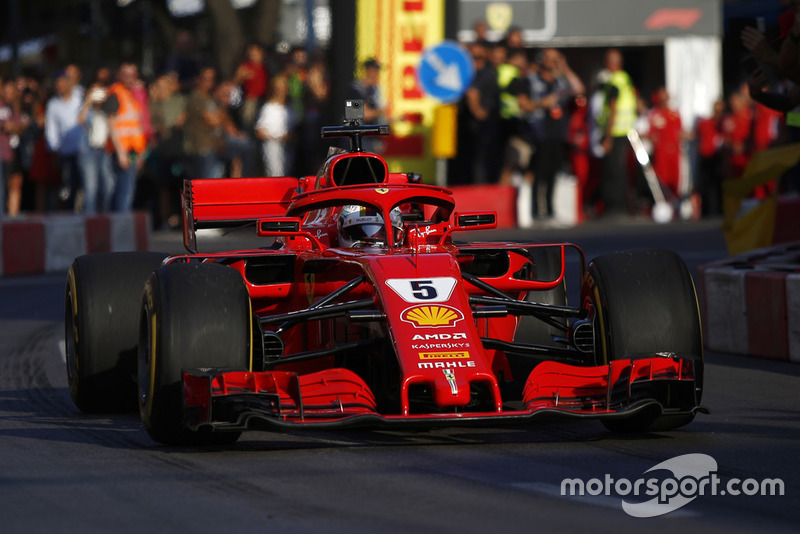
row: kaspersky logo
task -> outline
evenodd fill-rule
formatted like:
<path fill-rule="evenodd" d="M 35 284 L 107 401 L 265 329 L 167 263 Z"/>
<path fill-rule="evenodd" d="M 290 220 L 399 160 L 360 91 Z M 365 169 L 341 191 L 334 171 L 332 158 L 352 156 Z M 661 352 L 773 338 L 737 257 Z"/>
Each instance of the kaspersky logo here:
<path fill-rule="evenodd" d="M 400 317 L 402 321 L 412 324 L 415 328 L 440 327 L 453 327 L 456 323 L 464 318 L 463 313 L 456 309 L 448 306 L 440 305 L 421 305 L 408 308 L 402 312 Z"/>

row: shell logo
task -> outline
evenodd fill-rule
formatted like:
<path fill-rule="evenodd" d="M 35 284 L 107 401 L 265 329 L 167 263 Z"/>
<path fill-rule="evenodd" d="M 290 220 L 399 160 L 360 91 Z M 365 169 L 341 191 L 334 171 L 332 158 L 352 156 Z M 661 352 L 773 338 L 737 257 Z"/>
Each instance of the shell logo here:
<path fill-rule="evenodd" d="M 464 318 L 463 313 L 456 309 L 448 306 L 430 305 L 413 306 L 405 310 L 401 315 L 401 320 L 412 324 L 415 328 L 438 327 L 451 327 Z"/>

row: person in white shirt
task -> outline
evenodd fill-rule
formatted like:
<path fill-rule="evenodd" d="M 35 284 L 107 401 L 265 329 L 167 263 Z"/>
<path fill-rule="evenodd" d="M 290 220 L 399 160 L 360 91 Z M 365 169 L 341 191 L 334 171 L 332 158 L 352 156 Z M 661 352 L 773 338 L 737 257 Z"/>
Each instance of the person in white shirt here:
<path fill-rule="evenodd" d="M 289 149 L 290 145 L 290 135 L 294 122 L 293 112 L 288 104 L 288 79 L 282 75 L 273 79 L 271 96 L 261 109 L 255 127 L 256 136 L 263 141 L 263 153 L 264 167 L 266 176 L 286 176 L 290 159 Z"/>
<path fill-rule="evenodd" d="M 85 134 L 78 120 L 79 113 L 83 103 L 76 95 L 73 82 L 65 71 L 61 71 L 56 75 L 55 86 L 56 95 L 51 98 L 46 105 L 44 130 L 45 138 L 50 150 L 58 154 L 61 171 L 62 185 L 59 196 L 67 209 L 73 209 L 75 200 L 75 196 L 82 184 L 78 160 L 78 155 L 85 147 Z"/>

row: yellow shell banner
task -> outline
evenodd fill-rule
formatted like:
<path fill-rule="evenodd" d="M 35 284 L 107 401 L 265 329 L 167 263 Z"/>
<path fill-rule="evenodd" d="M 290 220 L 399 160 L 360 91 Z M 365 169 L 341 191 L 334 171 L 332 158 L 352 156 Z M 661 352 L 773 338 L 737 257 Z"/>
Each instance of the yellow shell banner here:
<path fill-rule="evenodd" d="M 436 166 L 431 147 L 431 130 L 434 119 L 434 111 L 439 104 L 423 92 L 416 73 L 424 50 L 440 43 L 444 38 L 444 0 L 357 0 L 356 39 L 356 79 L 363 75 L 363 62 L 370 58 L 376 58 L 381 65 L 380 84 L 387 110 L 385 121 L 391 125 L 391 136 L 386 140 L 384 156 L 391 172 L 404 172 L 410 169 L 420 173 L 426 183 L 434 183 Z"/>

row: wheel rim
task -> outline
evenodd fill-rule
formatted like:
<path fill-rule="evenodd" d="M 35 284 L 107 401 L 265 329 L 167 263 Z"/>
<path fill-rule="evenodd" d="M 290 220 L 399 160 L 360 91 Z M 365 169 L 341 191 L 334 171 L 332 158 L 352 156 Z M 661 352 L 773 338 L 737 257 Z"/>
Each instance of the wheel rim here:
<path fill-rule="evenodd" d="M 77 319 L 75 314 L 74 295 L 71 287 L 68 286 L 66 301 L 66 312 L 69 316 L 70 320 L 65 329 L 65 356 L 69 387 L 73 392 L 77 390 L 77 383 L 79 380 L 79 363 L 76 352 L 77 348 Z"/>
<path fill-rule="evenodd" d="M 149 420 L 152 410 L 152 400 L 155 376 L 155 347 L 156 339 L 154 335 L 156 316 L 150 312 L 149 306 L 145 306 L 142 313 L 138 363 L 138 387 L 140 411 L 143 418 Z"/>
<path fill-rule="evenodd" d="M 606 365 L 610 362 L 609 349 L 609 340 L 607 331 L 606 320 L 600 299 L 600 295 L 597 287 L 595 284 L 588 303 L 594 308 L 593 326 L 595 334 L 595 365 Z"/>

